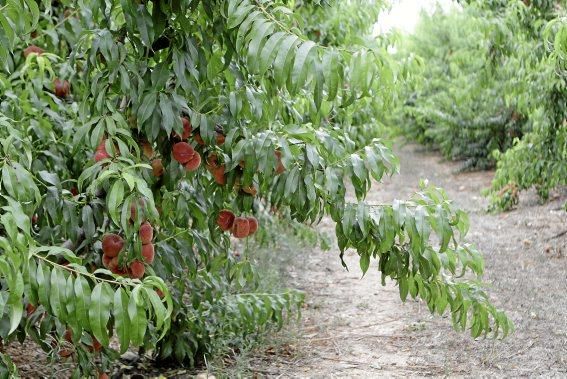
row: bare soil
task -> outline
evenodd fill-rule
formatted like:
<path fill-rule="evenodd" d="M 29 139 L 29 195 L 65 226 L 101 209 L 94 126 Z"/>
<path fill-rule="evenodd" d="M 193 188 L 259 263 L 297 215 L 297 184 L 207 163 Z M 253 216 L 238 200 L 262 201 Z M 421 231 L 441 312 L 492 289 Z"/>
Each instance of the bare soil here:
<path fill-rule="evenodd" d="M 287 330 L 293 338 L 283 346 L 268 347 L 251 362 L 251 371 L 260 376 L 275 377 L 409 377 L 436 376 L 463 377 L 567 377 L 567 235 L 556 236 L 567 229 L 567 212 L 561 207 L 567 200 L 565 189 L 553 194 L 551 201 L 541 205 L 533 192 L 523 194 L 518 208 L 511 212 L 493 215 L 485 212 L 487 201 L 479 193 L 490 185 L 493 172 L 457 173 L 460 164 L 444 161 L 437 155 L 412 144 L 398 149 L 401 165 L 400 174 L 375 185 L 367 200 L 372 203 L 406 198 L 417 189 L 419 178 L 428 179 L 430 183 L 444 188 L 457 205 L 469 212 L 471 221 L 469 239 L 484 253 L 486 264 L 485 277 L 492 300 L 511 317 L 516 326 L 516 332 L 504 340 L 483 339 L 475 340 L 469 334 L 452 331 L 449 317 L 431 316 L 425 305 L 418 301 L 400 302 L 397 288 L 392 283 L 382 288 L 376 262 L 363 279 L 355 252 L 347 254 L 348 272 L 341 267 L 338 250 L 326 251 L 313 250 L 303 252 L 303 263 L 290 272 L 291 286 L 306 291 L 307 305 L 297 330 Z M 324 220 L 320 227 L 332 234 L 333 228 L 330 220 Z"/>

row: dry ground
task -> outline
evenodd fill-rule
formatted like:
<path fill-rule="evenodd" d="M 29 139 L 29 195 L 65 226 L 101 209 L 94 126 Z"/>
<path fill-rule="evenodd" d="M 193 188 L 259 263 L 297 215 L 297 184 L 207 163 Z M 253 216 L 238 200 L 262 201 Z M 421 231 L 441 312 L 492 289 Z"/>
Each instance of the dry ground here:
<path fill-rule="evenodd" d="M 457 204 L 470 213 L 471 227 L 468 238 L 484 252 L 486 263 L 485 281 L 490 285 L 489 292 L 494 302 L 508 313 L 516 325 L 517 331 L 505 340 L 474 340 L 467 334 L 453 331 L 448 318 L 432 317 L 421 302 L 413 301 L 403 304 L 399 298 L 397 288 L 391 285 L 382 288 L 375 265 L 362 280 L 356 254 L 350 253 L 347 259 L 351 272 L 343 270 L 338 257 L 338 251 L 304 251 L 302 265 L 291 272 L 291 285 L 307 292 L 307 304 L 301 324 L 284 346 L 270 347 L 252 361 L 251 370 L 260 376 L 277 377 L 419 377 L 423 376 L 478 377 L 567 377 L 567 236 L 551 238 L 567 228 L 567 212 L 560 207 L 567 201 L 566 191 L 555 194 L 551 202 L 541 205 L 532 193 L 523 194 L 518 210 L 493 216 L 486 213 L 486 200 L 480 194 L 481 189 L 489 186 L 493 172 L 456 173 L 458 164 L 441 161 L 439 156 L 409 144 L 398 151 L 402 163 L 400 174 L 375 186 L 368 198 L 369 202 L 381 202 L 407 198 L 417 187 L 419 178 L 427 178 L 433 184 L 443 187 Z M 320 226 L 332 233 L 332 225 L 326 221 Z"/>

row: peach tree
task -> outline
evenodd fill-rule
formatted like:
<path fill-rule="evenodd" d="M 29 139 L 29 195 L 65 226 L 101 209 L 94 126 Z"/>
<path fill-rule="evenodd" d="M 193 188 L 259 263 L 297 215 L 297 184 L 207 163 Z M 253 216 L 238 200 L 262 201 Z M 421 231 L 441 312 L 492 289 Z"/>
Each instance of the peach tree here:
<path fill-rule="evenodd" d="M 374 0 L 359 0 L 354 4 L 259 0 L 163 1 L 95 0 L 70 1 L 0 0 L 0 267 L 0 336 L 5 343 L 31 338 L 55 356 L 70 357 L 78 363 L 76 377 L 97 367 L 102 373 L 120 353 L 137 346 L 151 352 L 157 360 L 190 363 L 213 350 L 216 338 L 229 341 L 272 324 L 279 324 L 302 303 L 302 294 L 296 291 L 268 294 L 254 285 L 257 273 L 250 260 L 232 255 L 234 242 L 264 232 L 265 221 L 274 216 L 312 225 L 328 214 L 336 224 L 336 236 L 341 253 L 350 248 L 358 252 L 363 273 L 375 259 L 384 281 L 388 278 L 398 284 L 401 298 L 421 298 L 433 313 L 450 313 L 455 327 L 470 330 L 473 336 L 504 336 L 512 329 L 509 319 L 492 305 L 482 287 L 483 260 L 479 252 L 464 240 L 468 227 L 467 215 L 453 206 L 441 189 L 426 185 L 409 200 L 377 205 L 363 201 L 373 182 L 396 173 L 399 165 L 388 142 L 377 137 L 379 126 L 401 77 L 386 51 L 387 40 L 366 38 L 382 3 Z M 347 201 L 347 182 L 351 182 L 357 201 Z M 9 357 L 2 355 L 5 371 L 10 368 Z"/>

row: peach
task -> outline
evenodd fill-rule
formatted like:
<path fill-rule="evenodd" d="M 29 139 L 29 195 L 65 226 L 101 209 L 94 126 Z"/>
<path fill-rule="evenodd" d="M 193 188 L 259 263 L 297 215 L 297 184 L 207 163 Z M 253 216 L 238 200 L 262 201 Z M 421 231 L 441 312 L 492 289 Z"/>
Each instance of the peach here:
<path fill-rule="evenodd" d="M 192 127 L 191 123 L 189 119 L 185 117 L 182 117 L 181 119 L 183 126 L 183 132 L 181 136 L 178 135 L 179 138 L 183 140 L 185 140 L 191 137 Z"/>
<path fill-rule="evenodd" d="M 57 97 L 61 98 L 65 98 L 69 95 L 70 91 L 70 83 L 66 80 L 61 80 L 57 77 L 54 81 L 54 92 Z"/>
<path fill-rule="evenodd" d="M 110 271 L 113 273 L 120 276 L 126 276 L 128 274 L 128 270 L 124 268 L 117 267 Z"/>
<path fill-rule="evenodd" d="M 110 257 L 107 255 L 103 255 L 102 258 L 102 263 L 104 267 L 112 271 L 112 270 L 117 268 L 118 266 L 118 256 L 114 257 Z"/>
<path fill-rule="evenodd" d="M 252 196 L 256 196 L 257 192 L 257 191 L 256 187 L 252 185 L 253 186 L 242 187 L 242 191 L 246 193 L 251 195 Z"/>
<path fill-rule="evenodd" d="M 104 159 L 110 158 L 110 156 L 106 150 L 105 144 L 106 140 L 104 138 L 97 147 L 96 152 L 94 156 L 95 161 L 98 162 Z"/>
<path fill-rule="evenodd" d="M 217 167 L 212 169 L 211 172 L 214 178 L 216 183 L 220 185 L 225 185 L 226 183 L 225 169 L 225 165 L 221 165 Z"/>
<path fill-rule="evenodd" d="M 200 134 L 201 133 L 195 133 L 194 137 L 195 142 L 200 145 L 203 146 L 205 145 L 205 143 Z"/>
<path fill-rule="evenodd" d="M 215 168 L 219 167 L 218 161 L 218 157 L 215 153 L 211 153 L 207 156 L 206 161 L 206 165 L 208 170 L 211 170 Z"/>
<path fill-rule="evenodd" d="M 191 172 L 196 171 L 200 165 L 201 163 L 201 157 L 198 153 L 194 153 L 196 154 L 185 164 L 185 167 L 186 171 Z"/>
<path fill-rule="evenodd" d="M 231 229 L 233 225 L 235 218 L 235 217 L 234 213 L 229 210 L 224 209 L 226 210 L 221 210 L 217 218 L 217 224 L 223 231 L 227 231 Z"/>
<path fill-rule="evenodd" d="M 248 236 L 249 234 L 249 223 L 247 218 L 241 217 L 236 217 L 233 224 L 232 231 L 233 235 L 237 238 L 244 238 Z"/>
<path fill-rule="evenodd" d="M 23 52 L 24 57 L 27 58 L 31 53 L 39 55 L 43 54 L 44 50 L 41 48 L 35 45 L 31 45 L 27 47 Z"/>
<path fill-rule="evenodd" d="M 97 162 L 101 161 L 105 159 L 110 158 L 110 155 L 105 151 L 97 151 L 94 156 L 94 160 Z"/>
<path fill-rule="evenodd" d="M 67 342 L 72 343 L 73 335 L 72 330 L 70 329 L 66 329 L 65 333 L 64 333 L 63 337 Z"/>
<path fill-rule="evenodd" d="M 149 142 L 145 141 L 144 140 L 141 144 L 142 151 L 144 156 L 150 159 L 154 156 L 154 151 L 152 146 Z"/>
<path fill-rule="evenodd" d="M 145 201 L 142 199 L 138 199 L 140 200 L 134 201 L 132 202 L 130 206 L 130 213 L 131 211 L 130 219 L 133 223 L 136 220 L 137 216 L 138 208 L 140 208 L 143 210 L 145 207 Z"/>
<path fill-rule="evenodd" d="M 141 250 L 141 254 L 147 264 L 152 264 L 154 260 L 155 256 L 154 244 L 148 243 L 150 244 L 143 245 Z"/>
<path fill-rule="evenodd" d="M 155 177 L 159 177 L 163 175 L 164 172 L 164 168 L 161 159 L 154 159 L 151 163 L 152 168 L 152 172 Z"/>
<path fill-rule="evenodd" d="M 144 264 L 140 261 L 136 260 L 130 263 L 129 269 L 131 278 L 137 279 L 141 279 L 144 276 L 145 272 L 145 268 Z"/>
<path fill-rule="evenodd" d="M 180 142 L 173 145 L 172 153 L 175 160 L 182 164 L 185 164 L 194 156 L 195 152 L 191 145 L 185 142 Z"/>
<path fill-rule="evenodd" d="M 118 268 L 119 264 L 118 260 L 118 256 L 113 258 L 112 259 L 109 263 L 109 268 L 110 270 Z"/>
<path fill-rule="evenodd" d="M 112 258 L 117 256 L 122 249 L 124 245 L 124 240 L 119 235 L 115 234 L 108 234 L 103 237 L 102 244 L 102 249 L 104 254 Z"/>
<path fill-rule="evenodd" d="M 254 217 L 247 217 L 248 222 L 249 226 L 249 235 L 251 235 L 255 233 L 257 231 L 258 227 L 258 222 L 256 218 Z"/>
<path fill-rule="evenodd" d="M 73 351 L 69 349 L 61 349 L 58 354 L 59 354 L 60 357 L 65 358 L 66 358 L 72 355 L 73 353 Z"/>
<path fill-rule="evenodd" d="M 100 342 L 93 336 L 92 338 L 92 342 L 91 349 L 96 352 L 98 352 L 102 350 L 102 346 Z"/>
<path fill-rule="evenodd" d="M 281 174 L 285 171 L 285 167 L 282 162 L 281 157 L 282 154 L 281 151 L 277 150 L 275 152 L 277 162 L 276 165 L 276 170 L 275 168 L 276 175 L 280 175 Z"/>
<path fill-rule="evenodd" d="M 150 244 L 153 238 L 153 228 L 150 223 L 146 221 L 140 226 L 139 233 L 140 239 L 143 245 Z"/>
<path fill-rule="evenodd" d="M 29 302 L 26 306 L 26 312 L 27 316 L 29 316 L 33 314 L 37 308 L 37 307 L 30 303 Z"/>

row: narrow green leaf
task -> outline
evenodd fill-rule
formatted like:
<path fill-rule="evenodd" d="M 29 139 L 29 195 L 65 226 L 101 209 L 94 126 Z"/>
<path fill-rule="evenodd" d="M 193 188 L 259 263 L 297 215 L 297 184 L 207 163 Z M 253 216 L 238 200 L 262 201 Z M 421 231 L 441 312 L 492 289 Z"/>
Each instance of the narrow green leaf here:
<path fill-rule="evenodd" d="M 116 290 L 114 296 L 113 311 L 114 321 L 116 332 L 120 345 L 120 353 L 122 354 L 127 351 L 130 343 L 130 335 L 131 331 L 130 326 L 130 319 L 128 313 L 128 296 L 125 290 L 121 288 Z"/>
<path fill-rule="evenodd" d="M 291 81 L 294 93 L 300 83 L 300 79 L 302 78 L 306 63 L 308 63 L 308 58 L 310 54 L 316 46 L 315 42 L 310 41 L 306 41 L 301 44 L 296 53 L 293 67 L 291 73 Z"/>
<path fill-rule="evenodd" d="M 94 288 L 92 292 L 90 305 L 88 311 L 89 319 L 89 323 L 92 333 L 103 346 L 108 346 L 109 340 L 107 325 L 110 318 L 110 312 L 111 298 L 108 294 L 108 284 L 104 283 L 98 283 Z"/>
<path fill-rule="evenodd" d="M 124 185 L 121 179 L 116 181 L 113 185 L 109 194 L 107 198 L 107 207 L 110 215 L 115 224 L 120 225 L 120 219 L 119 215 L 120 211 L 120 206 L 123 200 L 124 196 Z"/>

